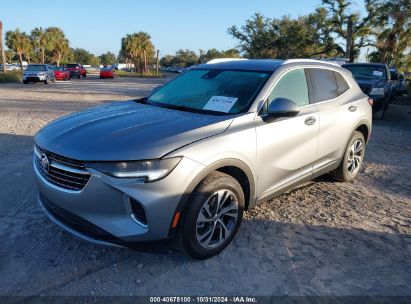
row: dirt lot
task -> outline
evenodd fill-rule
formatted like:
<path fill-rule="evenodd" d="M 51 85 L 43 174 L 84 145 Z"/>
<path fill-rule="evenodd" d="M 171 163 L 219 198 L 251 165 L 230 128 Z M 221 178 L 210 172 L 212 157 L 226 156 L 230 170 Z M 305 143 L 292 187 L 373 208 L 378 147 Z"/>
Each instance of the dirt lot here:
<path fill-rule="evenodd" d="M 0 85 L 0 295 L 236 295 L 411 295 L 411 98 L 390 107 L 386 120 L 375 122 L 371 141 L 367 149 L 366 161 L 355 183 L 336 183 L 325 177 L 307 184 L 248 212 L 239 233 L 230 246 L 218 256 L 205 261 L 194 261 L 166 246 L 150 250 L 111 249 L 87 243 L 68 234 L 49 221 L 36 204 L 36 190 L 31 165 L 33 136 L 37 130 L 50 121 L 62 115 L 106 102 L 123 100 L 144 95 L 165 79 L 125 79 L 103 80 L 89 78 L 49 85 L 39 84 L 24 85 L 16 84 Z"/>

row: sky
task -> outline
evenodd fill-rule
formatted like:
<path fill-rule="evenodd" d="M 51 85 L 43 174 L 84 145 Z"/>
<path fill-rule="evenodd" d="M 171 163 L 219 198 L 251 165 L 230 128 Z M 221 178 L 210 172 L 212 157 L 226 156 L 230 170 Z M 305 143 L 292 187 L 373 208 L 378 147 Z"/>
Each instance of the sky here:
<path fill-rule="evenodd" d="M 3 32 L 17 28 L 28 33 L 35 27 L 43 27 L 56 26 L 63 29 L 73 48 L 83 48 L 96 55 L 110 51 L 117 55 L 120 48 L 121 38 L 128 34 L 140 31 L 148 32 L 151 36 L 154 46 L 161 51 L 159 56 L 172 55 L 179 49 L 189 49 L 197 52 L 200 48 L 206 50 L 211 48 L 226 49 L 237 46 L 237 41 L 227 34 L 227 29 L 233 25 L 240 26 L 257 11 L 265 16 L 273 18 L 287 15 L 294 17 L 307 14 L 318 8 L 321 0 L 208 0 L 204 1 L 190 0 L 177 0 L 171 1 L 163 0 L 149 1 L 127 0 L 78 0 L 62 1 L 0 0 L 2 10 L 0 18 L 3 22 Z"/>

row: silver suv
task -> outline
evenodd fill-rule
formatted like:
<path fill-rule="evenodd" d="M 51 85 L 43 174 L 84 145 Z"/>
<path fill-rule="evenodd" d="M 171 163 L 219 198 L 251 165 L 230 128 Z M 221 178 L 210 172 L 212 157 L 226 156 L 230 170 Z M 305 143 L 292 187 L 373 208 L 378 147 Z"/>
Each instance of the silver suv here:
<path fill-rule="evenodd" d="M 184 73 L 155 91 L 147 98 L 106 105 L 63 117 L 46 126 L 36 135 L 33 162 L 39 190 L 39 202 L 45 213 L 56 223 L 73 234 L 95 243 L 127 246 L 132 242 L 157 240 L 175 237 L 190 256 L 197 258 L 207 258 L 218 253 L 230 243 L 239 228 L 244 211 L 297 185 L 327 173 L 342 181 L 351 181 L 357 175 L 364 157 L 365 147 L 371 132 L 371 102 L 355 82 L 350 72 L 334 64 L 312 60 L 239 60 L 200 65 Z"/>
<path fill-rule="evenodd" d="M 27 68 L 23 73 L 23 83 L 26 84 L 30 82 L 44 82 L 46 85 L 50 82 L 55 82 L 55 78 L 54 73 L 52 66 L 51 66 L 47 64 L 31 64 L 27 66 Z"/>

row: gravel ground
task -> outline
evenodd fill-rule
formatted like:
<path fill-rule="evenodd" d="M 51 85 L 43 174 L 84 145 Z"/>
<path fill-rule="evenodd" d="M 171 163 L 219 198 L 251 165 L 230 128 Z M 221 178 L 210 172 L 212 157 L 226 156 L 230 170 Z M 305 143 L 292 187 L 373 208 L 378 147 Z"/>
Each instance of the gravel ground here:
<path fill-rule="evenodd" d="M 411 100 L 402 99 L 390 107 L 385 121 L 376 121 L 363 168 L 354 183 L 336 183 L 325 176 L 295 189 L 248 212 L 237 236 L 229 247 L 217 256 L 205 261 L 195 261 L 168 246 L 159 246 L 138 250 L 105 248 L 82 241 L 63 231 L 47 219 L 36 203 L 37 192 L 31 167 L 33 136 L 42 126 L 60 116 L 74 111 L 112 101 L 120 101 L 142 96 L 167 79 L 118 78 L 111 81 L 88 77 L 84 79 L 47 85 L 0 84 L 0 254 L 0 295 L 253 295 L 386 295 L 411 295 Z"/>

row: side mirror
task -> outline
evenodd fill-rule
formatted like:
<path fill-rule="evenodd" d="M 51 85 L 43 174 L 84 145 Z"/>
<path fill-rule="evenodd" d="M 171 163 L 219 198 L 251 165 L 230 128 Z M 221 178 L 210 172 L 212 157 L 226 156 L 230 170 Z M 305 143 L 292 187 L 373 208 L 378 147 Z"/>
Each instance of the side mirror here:
<path fill-rule="evenodd" d="M 155 92 L 159 90 L 162 86 L 160 86 L 162 85 L 158 86 L 152 89 L 150 96 L 151 95 L 155 93 Z"/>
<path fill-rule="evenodd" d="M 299 108 L 297 104 L 289 99 L 285 98 L 274 98 L 276 99 L 272 100 L 268 107 L 267 114 L 266 116 L 275 118 L 276 117 L 291 117 L 297 115 L 299 112 Z"/>

